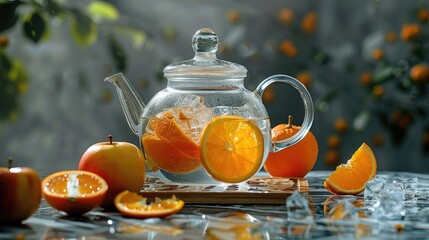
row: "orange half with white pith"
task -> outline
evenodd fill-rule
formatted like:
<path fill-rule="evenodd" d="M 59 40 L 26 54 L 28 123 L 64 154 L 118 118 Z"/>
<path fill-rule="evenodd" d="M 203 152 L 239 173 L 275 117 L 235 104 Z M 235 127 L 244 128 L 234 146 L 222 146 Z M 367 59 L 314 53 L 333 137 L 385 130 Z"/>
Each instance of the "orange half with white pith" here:
<path fill-rule="evenodd" d="M 91 172 L 79 170 L 68 170 L 54 173 L 46 177 L 42 182 L 42 192 L 44 197 L 49 205 L 58 210 L 65 212 L 70 215 L 78 215 L 83 214 L 91 210 L 100 205 L 104 198 L 108 189 L 108 185 L 104 179 L 98 175 Z"/>

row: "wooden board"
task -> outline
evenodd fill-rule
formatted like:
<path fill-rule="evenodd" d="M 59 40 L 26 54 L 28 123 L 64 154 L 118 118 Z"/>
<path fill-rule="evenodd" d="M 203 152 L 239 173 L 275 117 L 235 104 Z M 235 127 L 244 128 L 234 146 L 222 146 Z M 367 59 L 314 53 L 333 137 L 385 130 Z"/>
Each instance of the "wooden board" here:
<path fill-rule="evenodd" d="M 261 177 L 254 177 L 245 183 L 241 184 L 219 185 L 198 185 L 194 184 L 190 185 L 180 184 L 167 184 L 163 182 L 158 178 L 148 177 L 140 194 L 150 198 L 154 197 L 169 198 L 173 195 L 189 204 L 284 204 L 287 197 L 295 191 L 299 191 L 304 193 L 308 193 L 308 183 L 306 179 L 300 178 L 283 178 Z"/>

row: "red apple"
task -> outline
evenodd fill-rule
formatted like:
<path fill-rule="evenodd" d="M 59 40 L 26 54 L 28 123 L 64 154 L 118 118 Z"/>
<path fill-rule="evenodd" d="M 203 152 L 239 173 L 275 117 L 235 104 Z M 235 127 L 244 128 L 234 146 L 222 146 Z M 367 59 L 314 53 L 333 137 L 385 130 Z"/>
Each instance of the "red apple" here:
<path fill-rule="evenodd" d="M 114 208 L 114 199 L 117 194 L 125 190 L 139 192 L 144 184 L 146 171 L 145 166 L 145 158 L 141 150 L 133 144 L 126 142 L 113 142 L 111 136 L 109 136 L 109 141 L 97 143 L 89 147 L 82 156 L 79 163 L 78 169 L 95 173 L 102 177 L 107 183 L 109 188 L 103 201 L 101 207 L 109 209 Z"/>
<path fill-rule="evenodd" d="M 8 168 L 0 168 L 0 224 L 18 224 L 32 215 L 37 209 L 41 200 L 41 183 L 39 175 L 33 169 L 26 167 L 12 167 L 12 158 L 9 158 L 8 163 Z"/>

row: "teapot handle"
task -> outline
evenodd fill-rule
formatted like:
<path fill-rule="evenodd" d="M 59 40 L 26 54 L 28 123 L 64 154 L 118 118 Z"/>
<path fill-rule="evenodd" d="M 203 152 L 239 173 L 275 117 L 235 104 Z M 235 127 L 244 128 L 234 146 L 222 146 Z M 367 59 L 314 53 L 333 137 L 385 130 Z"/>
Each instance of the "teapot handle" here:
<path fill-rule="evenodd" d="M 301 128 L 296 134 L 291 137 L 284 140 L 272 142 L 272 147 L 271 151 L 276 152 L 295 144 L 304 138 L 310 129 L 313 122 L 314 116 L 314 109 L 312 99 L 307 89 L 301 82 L 294 78 L 287 75 L 283 75 L 279 74 L 267 78 L 261 82 L 255 90 L 254 93 L 261 97 L 265 89 L 271 84 L 275 82 L 280 82 L 288 84 L 292 86 L 299 92 L 304 104 L 305 112 L 304 110 L 305 116 Z"/>

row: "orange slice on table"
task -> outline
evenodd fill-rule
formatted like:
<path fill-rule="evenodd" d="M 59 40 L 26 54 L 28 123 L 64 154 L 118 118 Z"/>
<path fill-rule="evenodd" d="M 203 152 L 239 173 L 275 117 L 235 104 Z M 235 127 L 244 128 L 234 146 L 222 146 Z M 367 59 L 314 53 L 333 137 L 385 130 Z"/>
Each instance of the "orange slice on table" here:
<path fill-rule="evenodd" d="M 242 182 L 250 178 L 260 169 L 264 152 L 264 139 L 261 131 L 255 123 L 248 119 L 237 116 L 220 116 L 215 118 L 209 122 L 203 131 L 200 144 L 201 152 L 201 161 L 207 172 L 216 180 L 228 183 L 237 183 Z"/>
<path fill-rule="evenodd" d="M 106 181 L 98 175 L 90 172 L 79 170 L 69 170 L 54 173 L 46 177 L 42 182 L 42 192 L 44 197 L 49 205 L 58 210 L 65 212 L 70 215 L 78 215 L 83 214 L 91 210 L 100 205 L 104 198 L 108 188 Z"/>
<path fill-rule="evenodd" d="M 128 191 L 127 190 L 118 194 L 115 198 L 114 203 L 119 212 L 127 216 L 138 218 L 164 217 L 174 214 L 178 212 L 184 207 L 184 203 L 182 200 L 176 199 L 174 195 L 169 199 L 163 199 L 155 198 L 155 202 L 149 203 L 147 198 L 145 198 L 137 193 Z"/>
<path fill-rule="evenodd" d="M 349 161 L 345 164 L 338 165 L 335 171 L 328 176 L 324 183 L 325 188 L 332 193 L 337 194 L 357 194 L 363 191 L 367 182 L 375 177 L 377 169 L 377 165 L 376 158 L 371 148 L 367 144 L 363 143 L 353 155 Z"/>

